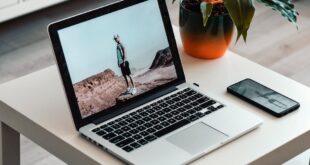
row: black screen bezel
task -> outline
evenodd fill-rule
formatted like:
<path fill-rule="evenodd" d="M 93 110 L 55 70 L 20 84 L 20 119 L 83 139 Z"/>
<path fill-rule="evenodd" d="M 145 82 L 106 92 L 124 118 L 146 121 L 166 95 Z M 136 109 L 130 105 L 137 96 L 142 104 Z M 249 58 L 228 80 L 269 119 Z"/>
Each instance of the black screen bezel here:
<path fill-rule="evenodd" d="M 77 103 L 76 97 L 65 58 L 64 54 L 58 34 L 58 31 L 67 27 L 75 25 L 107 14 L 125 8 L 147 1 L 148 0 L 132 0 L 128 1 L 122 1 L 87 12 L 53 23 L 48 26 L 48 31 L 50 38 L 54 51 L 59 70 L 67 97 L 70 108 L 74 121 L 77 130 L 83 126 L 92 122 L 97 119 L 105 116 L 109 116 L 113 117 L 113 114 L 119 114 L 116 112 L 122 109 L 122 113 L 131 109 L 124 110 L 125 107 L 135 103 L 138 100 L 143 102 L 143 99 L 160 92 L 170 87 L 179 85 L 185 82 L 185 76 L 183 70 L 176 43 L 167 8 L 165 0 L 157 0 L 160 10 L 164 26 L 169 44 L 174 61 L 176 71 L 177 75 L 177 79 L 173 81 L 149 91 L 134 98 L 124 104 L 112 107 L 87 117 L 82 118 L 79 107 Z"/>

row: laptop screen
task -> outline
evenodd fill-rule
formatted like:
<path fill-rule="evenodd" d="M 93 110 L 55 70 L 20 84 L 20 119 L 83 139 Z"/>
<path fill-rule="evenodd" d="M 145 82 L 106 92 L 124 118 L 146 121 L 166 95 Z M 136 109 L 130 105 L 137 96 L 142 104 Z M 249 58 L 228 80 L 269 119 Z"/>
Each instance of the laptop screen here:
<path fill-rule="evenodd" d="M 147 92 L 173 81 L 177 79 L 177 75 L 160 11 L 157 0 L 150 0 L 101 16 L 97 17 L 81 23 L 59 30 L 58 33 L 61 44 L 78 104 L 82 118 L 90 116 L 99 112 L 104 111 L 119 104 L 123 104 L 127 101 Z"/>

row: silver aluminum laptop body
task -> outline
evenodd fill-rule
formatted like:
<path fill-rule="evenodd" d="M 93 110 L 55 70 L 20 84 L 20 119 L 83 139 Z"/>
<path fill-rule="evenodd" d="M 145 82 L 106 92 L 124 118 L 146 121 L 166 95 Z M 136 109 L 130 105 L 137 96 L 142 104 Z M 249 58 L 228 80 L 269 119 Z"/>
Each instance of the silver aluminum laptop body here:
<path fill-rule="evenodd" d="M 89 140 L 100 147 L 104 150 L 114 155 L 118 158 L 129 164 L 146 165 L 173 165 L 186 164 L 208 153 L 241 136 L 258 127 L 263 122 L 260 118 L 246 111 L 240 109 L 207 92 L 202 91 L 198 87 L 188 83 L 185 80 L 174 87 L 174 90 L 161 96 L 126 110 L 127 105 L 126 101 L 118 107 L 118 101 L 112 110 L 105 112 L 98 112 L 90 114 L 80 112 L 82 106 L 87 103 L 77 104 L 85 100 L 86 94 L 89 94 L 89 90 L 96 89 L 90 86 L 94 85 L 87 80 L 93 80 L 93 75 L 83 81 L 83 77 L 74 75 L 84 71 L 86 67 L 78 72 L 72 72 L 71 63 L 78 58 L 83 58 L 83 56 L 78 56 L 79 51 L 75 51 L 83 46 L 83 44 L 73 46 L 68 50 L 65 43 L 80 42 L 76 37 L 82 33 L 68 33 L 75 39 L 70 40 L 70 35 L 65 35 L 66 37 L 59 36 L 66 33 L 72 28 L 76 31 L 75 25 L 80 25 L 84 27 L 83 23 L 100 16 L 109 16 L 122 9 L 122 13 L 131 8 L 131 13 L 138 10 L 133 10 L 132 6 L 136 6 L 140 5 L 141 9 L 146 8 L 145 3 L 151 8 L 153 13 L 158 12 L 162 17 L 162 22 L 155 22 L 159 26 L 165 26 L 166 33 L 165 40 L 168 40 L 174 60 L 175 64 L 180 66 L 175 69 L 180 78 L 184 74 L 180 63 L 178 54 L 174 38 L 168 38 L 173 36 L 168 13 L 164 0 L 133 0 L 131 1 L 125 1 L 113 4 L 112 5 L 97 9 L 54 23 L 49 26 L 49 32 L 56 58 L 76 127 L 79 132 Z M 193 121 L 156 139 L 129 152 L 117 146 L 99 135 L 94 130 L 123 117 L 160 100 L 171 96 L 188 88 L 209 97 L 217 102 L 211 106 L 218 107 L 221 105 L 222 108 L 215 110 L 211 113 Z M 114 41 L 119 44 L 118 34 L 112 34 L 107 37 L 101 37 L 114 44 Z M 110 75 L 125 74 L 117 70 L 114 74 L 107 70 L 97 75 L 107 74 Z M 131 96 L 127 93 L 136 87 L 127 87 L 131 90 L 126 90 L 123 86 L 125 93 L 120 94 L 129 97 Z M 209 107 L 206 107 L 198 111 L 204 113 L 210 112 Z M 111 116 L 112 111 L 119 111 L 119 113 L 107 119 L 101 117 Z M 135 102 L 129 105 L 135 105 L 134 103 L 144 99 L 145 98 L 137 96 Z M 88 42 L 93 42 L 98 35 L 94 35 Z M 73 58 L 68 55 L 73 49 L 75 52 Z M 93 108 L 91 104 L 82 108 Z M 137 81 L 142 74 L 133 78 Z M 84 37 L 91 36 L 91 30 Z M 84 61 L 92 58 L 91 55 L 85 58 Z M 118 63 L 115 61 L 107 61 L 107 63 Z M 147 71 L 134 71 L 149 73 L 151 69 Z M 111 23 L 117 22 L 120 20 L 114 19 Z M 94 30 L 96 24 L 92 24 L 92 30 Z M 122 63 L 116 68 L 126 65 Z M 107 87 L 103 92 L 111 90 Z M 83 91 L 80 93 L 73 93 L 77 91 Z M 139 13 L 139 17 L 145 13 Z M 155 91 L 150 90 L 152 95 Z M 162 66 L 158 68 L 164 68 L 167 66 Z M 122 46 L 118 45 L 117 50 Z M 143 32 L 143 27 L 139 32 Z M 94 62 L 99 61 L 94 58 Z M 158 42 L 154 39 L 153 43 Z M 80 68 L 84 65 L 78 65 Z M 114 83 L 120 83 L 115 80 Z M 126 17 L 123 13 L 122 17 Z M 127 48 L 131 44 L 127 44 Z M 131 95 L 136 95 L 132 92 Z M 122 77 L 119 76 L 118 80 Z M 119 52 L 123 53 L 123 50 Z"/>
<path fill-rule="evenodd" d="M 186 164 L 193 161 L 198 158 L 253 130 L 262 124 L 262 120 L 256 116 L 223 101 L 224 108 L 187 125 L 168 134 L 134 151 L 129 153 L 117 147 L 113 144 L 94 133 L 90 131 L 99 126 L 97 125 L 90 124 L 80 129 L 80 133 L 84 135 L 90 140 L 103 148 L 103 149 L 129 164 L 144 165 L 173 165 Z M 185 83 L 177 87 L 181 90 L 188 87 L 189 87 L 218 101 L 222 99 L 200 90 L 197 86 Z M 119 116 L 116 118 L 119 118 L 134 111 L 140 107 L 133 109 L 133 110 Z M 163 97 L 166 97 L 177 92 L 176 91 Z M 156 102 L 155 100 L 143 106 Z M 104 124 L 110 121 L 106 121 Z"/>

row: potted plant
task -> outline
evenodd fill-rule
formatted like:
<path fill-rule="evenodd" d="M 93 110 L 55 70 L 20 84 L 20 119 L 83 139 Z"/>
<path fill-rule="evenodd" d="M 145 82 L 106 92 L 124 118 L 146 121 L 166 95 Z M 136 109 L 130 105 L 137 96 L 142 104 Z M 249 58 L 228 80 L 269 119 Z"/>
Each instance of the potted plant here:
<path fill-rule="evenodd" d="M 181 0 L 180 5 L 180 18 L 179 16 L 180 32 L 184 49 L 186 53 L 192 56 L 200 58 L 211 59 L 218 58 L 224 55 L 230 44 L 232 39 L 234 26 L 237 28 L 237 41 L 240 39 L 241 35 L 246 43 L 248 28 L 249 30 L 255 11 L 254 0 Z M 290 0 L 255 0 L 258 2 L 270 7 L 274 10 L 278 11 L 291 22 L 296 25 L 298 14 Z"/>

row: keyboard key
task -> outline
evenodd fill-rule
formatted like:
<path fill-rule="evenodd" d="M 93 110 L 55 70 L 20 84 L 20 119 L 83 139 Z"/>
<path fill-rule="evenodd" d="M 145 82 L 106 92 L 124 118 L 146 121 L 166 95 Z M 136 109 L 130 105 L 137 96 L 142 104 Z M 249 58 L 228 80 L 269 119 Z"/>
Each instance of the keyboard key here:
<path fill-rule="evenodd" d="M 132 143 L 129 145 L 134 148 L 139 148 L 141 145 L 136 142 Z"/>
<path fill-rule="evenodd" d="M 198 120 L 196 119 L 200 119 L 196 116 L 194 115 L 190 115 L 192 116 L 188 117 L 188 120 L 193 121 Z"/>
<path fill-rule="evenodd" d="M 136 134 L 138 135 L 134 135 L 133 138 L 137 140 L 141 139 L 142 137 L 143 136 Z"/>
<path fill-rule="evenodd" d="M 122 141 L 116 144 L 118 147 L 123 147 L 135 141 L 134 140 L 133 138 L 129 138 L 127 139 Z"/>
<path fill-rule="evenodd" d="M 184 99 L 184 100 L 181 101 L 186 104 L 192 102 L 188 99 Z"/>
<path fill-rule="evenodd" d="M 185 94 L 189 96 L 191 96 L 197 93 L 198 92 L 196 92 L 192 90 L 189 91 L 185 93 Z"/>
<path fill-rule="evenodd" d="M 202 108 L 206 108 L 216 103 L 214 100 L 209 100 L 209 101 L 200 105 Z"/>
<path fill-rule="evenodd" d="M 140 115 L 136 115 L 132 117 L 137 120 L 141 119 L 141 116 Z"/>
<path fill-rule="evenodd" d="M 172 111 L 172 109 L 170 108 L 164 108 L 163 111 L 167 113 L 168 112 Z"/>
<path fill-rule="evenodd" d="M 129 131 L 131 134 L 137 134 L 139 131 L 137 129 L 133 129 Z"/>
<path fill-rule="evenodd" d="M 174 117 L 176 120 L 182 120 L 183 118 L 183 117 L 179 115 Z"/>
<path fill-rule="evenodd" d="M 204 116 L 205 116 L 205 114 L 200 112 L 199 112 L 195 114 L 197 115 L 196 116 L 200 117 L 200 118 Z"/>
<path fill-rule="evenodd" d="M 210 100 L 208 99 L 210 98 L 205 97 L 201 98 L 195 101 L 198 102 L 199 104 L 204 103 Z"/>
<path fill-rule="evenodd" d="M 183 102 L 179 102 L 175 104 L 180 107 L 184 105 L 184 103 Z"/>
<path fill-rule="evenodd" d="M 157 103 L 161 104 L 165 101 L 162 100 L 158 100 Z"/>
<path fill-rule="evenodd" d="M 195 114 L 197 112 L 195 110 L 191 109 L 186 112 L 190 114 Z"/>
<path fill-rule="evenodd" d="M 111 143 L 117 143 L 125 139 L 123 136 L 118 136 L 116 137 L 115 137 L 109 140 Z"/>
<path fill-rule="evenodd" d="M 114 121 L 118 122 L 122 121 L 122 118 L 119 118 Z"/>
<path fill-rule="evenodd" d="M 186 109 L 181 107 L 182 108 L 177 109 L 177 111 L 182 112 L 186 111 Z"/>
<path fill-rule="evenodd" d="M 149 117 L 144 117 L 142 120 L 146 122 L 150 121 L 151 120 L 153 119 Z"/>
<path fill-rule="evenodd" d="M 147 132 L 152 133 L 156 131 L 154 128 L 150 128 L 146 130 Z"/>
<path fill-rule="evenodd" d="M 178 97 L 182 98 L 182 100 L 188 97 L 187 96 L 186 94 L 182 94 Z"/>
<path fill-rule="evenodd" d="M 96 128 L 92 130 L 92 132 L 96 132 L 100 130 L 100 128 Z"/>
<path fill-rule="evenodd" d="M 99 127 L 102 129 L 104 129 L 108 127 L 106 124 Z"/>
<path fill-rule="evenodd" d="M 143 120 L 138 120 L 137 119 L 136 124 L 141 125 L 145 123 Z"/>
<path fill-rule="evenodd" d="M 172 118 L 171 118 L 167 120 L 169 121 L 168 122 L 172 124 L 176 122 L 176 120 Z"/>
<path fill-rule="evenodd" d="M 126 118 L 126 122 L 131 123 L 135 121 L 136 120 L 132 118 L 128 118 L 127 120 Z"/>
<path fill-rule="evenodd" d="M 171 118 L 173 115 L 169 113 L 168 113 L 164 115 L 166 118 Z"/>
<path fill-rule="evenodd" d="M 131 116 L 128 115 L 126 115 L 121 118 L 123 119 L 127 119 Z"/>
<path fill-rule="evenodd" d="M 140 126 L 136 128 L 138 129 L 136 130 L 143 131 L 146 129 L 144 126 Z"/>
<path fill-rule="evenodd" d="M 171 100 L 167 100 L 169 101 L 165 101 L 170 105 L 171 105 L 175 103 L 175 101 Z"/>
<path fill-rule="evenodd" d="M 132 112 L 129 114 L 131 117 L 136 115 L 137 114 L 136 110 L 135 112 Z"/>
<path fill-rule="evenodd" d="M 224 105 L 219 105 L 217 108 L 219 109 L 224 107 Z"/>
<path fill-rule="evenodd" d="M 159 125 L 154 126 L 154 128 L 158 130 L 159 130 L 163 128 L 163 126 Z"/>
<path fill-rule="evenodd" d="M 161 130 L 153 134 L 156 135 L 154 136 L 160 137 L 169 133 L 179 128 L 184 126 L 185 125 L 191 123 L 187 120 L 184 119 L 176 123 Z"/>
<path fill-rule="evenodd" d="M 172 111 L 171 114 L 174 115 L 178 115 L 180 112 L 176 110 L 174 111 Z"/>
<path fill-rule="evenodd" d="M 155 125 L 159 123 L 159 121 L 155 119 L 156 120 L 152 120 L 151 122 L 154 126 Z"/>
<path fill-rule="evenodd" d="M 181 100 L 180 98 L 176 97 L 172 99 L 173 101 L 177 102 Z"/>
<path fill-rule="evenodd" d="M 142 139 L 138 140 L 138 143 L 142 145 L 144 145 L 148 143 L 146 140 Z"/>
<path fill-rule="evenodd" d="M 108 125 L 110 126 L 116 123 L 113 121 L 112 121 L 107 124 Z"/>
<path fill-rule="evenodd" d="M 181 116 L 186 117 L 190 116 L 189 115 L 189 113 L 185 112 L 181 114 Z"/>
<path fill-rule="evenodd" d="M 121 127 L 120 125 L 116 124 L 115 124 L 111 126 L 112 128 L 117 129 Z"/>
<path fill-rule="evenodd" d="M 121 135 L 127 138 L 131 136 L 132 134 L 128 132 L 126 132 Z"/>
<path fill-rule="evenodd" d="M 149 109 L 146 111 L 150 114 L 154 113 L 156 111 L 153 109 Z"/>
<path fill-rule="evenodd" d="M 155 119 L 153 118 L 156 118 L 159 116 L 157 114 L 152 114 L 148 117 Z"/>
<path fill-rule="evenodd" d="M 175 105 L 171 105 L 171 106 L 168 107 L 171 108 L 173 110 L 177 109 L 179 107 Z"/>
<path fill-rule="evenodd" d="M 107 132 L 111 132 L 115 129 L 108 127 L 103 130 Z"/>
<path fill-rule="evenodd" d="M 149 134 L 149 133 L 145 131 L 141 131 L 143 132 L 140 132 L 140 135 L 144 136 L 148 136 Z"/>
<path fill-rule="evenodd" d="M 127 126 L 125 126 L 121 128 L 124 132 L 125 130 L 125 132 L 130 130 L 131 128 Z"/>
<path fill-rule="evenodd" d="M 166 120 L 166 118 L 162 116 L 157 119 L 162 122 Z"/>
<path fill-rule="evenodd" d="M 152 107 L 156 110 L 161 110 L 163 108 L 159 106 L 154 106 L 156 107 Z"/>
<path fill-rule="evenodd" d="M 162 116 L 164 113 L 164 111 L 157 111 L 156 114 L 160 116 Z"/>
<path fill-rule="evenodd" d="M 128 124 L 126 121 L 122 121 L 118 123 L 120 126 L 124 126 Z"/>
<path fill-rule="evenodd" d="M 146 139 L 149 143 L 150 142 L 156 139 L 157 138 L 153 135 L 148 135 L 150 136 L 145 137 L 145 141 Z"/>
<path fill-rule="evenodd" d="M 147 114 L 149 113 L 143 112 L 139 114 L 144 117 L 149 115 Z"/>
<path fill-rule="evenodd" d="M 106 134 L 108 132 L 106 132 L 102 130 L 95 133 L 98 134 L 96 135 L 102 136 Z"/>
<path fill-rule="evenodd" d="M 184 108 L 189 109 L 190 109 L 194 106 L 188 104 L 184 106 Z"/>
<path fill-rule="evenodd" d="M 143 126 L 147 128 L 152 127 L 154 125 L 150 123 L 145 123 Z"/>
<path fill-rule="evenodd" d="M 200 111 L 202 108 L 199 106 L 195 107 L 194 108 L 195 111 Z"/>
<path fill-rule="evenodd" d="M 129 152 L 133 150 L 133 148 L 129 146 L 127 146 L 122 149 L 125 150 L 127 152 Z"/>
<path fill-rule="evenodd" d="M 169 123 L 165 121 L 166 122 L 162 122 L 161 125 L 164 127 L 168 127 L 166 126 L 171 125 Z"/>
<path fill-rule="evenodd" d="M 155 102 L 150 105 L 151 106 L 153 107 L 157 105 L 157 103 Z"/>
<path fill-rule="evenodd" d="M 166 103 L 164 103 L 160 104 L 161 107 L 164 108 L 170 106 Z"/>
<path fill-rule="evenodd" d="M 215 107 L 211 106 L 210 105 L 207 109 L 211 111 L 216 111 L 217 109 Z"/>
<path fill-rule="evenodd" d="M 131 123 L 130 125 L 129 123 L 129 127 L 134 128 L 138 126 L 139 125 L 135 123 Z"/>
<path fill-rule="evenodd" d="M 120 129 L 118 129 L 114 131 L 116 134 L 121 134 L 125 132 Z"/>
<path fill-rule="evenodd" d="M 115 133 L 110 133 L 103 136 L 103 138 L 107 140 L 108 140 L 117 136 Z"/>

